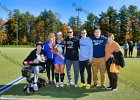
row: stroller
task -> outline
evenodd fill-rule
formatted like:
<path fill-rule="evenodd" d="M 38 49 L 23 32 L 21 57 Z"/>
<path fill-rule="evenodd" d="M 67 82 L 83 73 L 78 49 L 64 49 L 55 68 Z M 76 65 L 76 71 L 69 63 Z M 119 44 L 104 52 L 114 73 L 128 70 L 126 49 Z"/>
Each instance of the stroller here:
<path fill-rule="evenodd" d="M 32 73 L 31 67 L 29 66 L 24 67 L 22 70 L 21 70 L 23 78 L 24 77 L 26 77 L 27 83 L 24 87 L 23 91 L 27 94 L 29 95 L 31 92 L 35 92 L 34 88 L 33 87 L 34 81 L 34 77 L 30 78 L 30 77 Z M 40 90 L 41 87 L 45 87 L 46 85 L 46 80 L 40 77 L 38 79 L 37 85 Z"/>

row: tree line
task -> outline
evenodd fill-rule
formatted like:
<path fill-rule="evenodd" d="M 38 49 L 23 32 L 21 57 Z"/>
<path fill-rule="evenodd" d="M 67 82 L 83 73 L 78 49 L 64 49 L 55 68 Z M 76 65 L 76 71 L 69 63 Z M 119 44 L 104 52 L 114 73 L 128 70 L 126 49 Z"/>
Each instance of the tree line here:
<path fill-rule="evenodd" d="M 40 13 L 40 15 L 36 17 L 29 12 L 21 13 L 18 9 L 14 9 L 12 13 L 9 13 L 8 18 L 6 22 L 5 23 L 3 19 L 0 19 L 0 44 L 25 44 L 23 45 L 29 44 L 33 44 L 40 40 L 44 43 L 47 39 L 47 35 L 51 32 L 55 33 L 60 31 L 63 32 L 64 37 L 66 37 L 68 27 L 71 27 L 73 29 L 75 37 L 76 36 L 78 36 L 79 32 L 79 30 L 83 29 L 83 28 L 87 30 L 88 36 L 94 35 L 93 34 L 94 28 L 98 26 L 100 26 L 101 32 L 102 30 L 102 35 L 107 36 L 109 32 L 110 33 L 114 33 L 116 41 L 120 43 L 121 44 L 125 41 L 134 40 L 132 41 L 136 42 L 140 40 L 140 11 L 137 6 L 133 5 L 128 6 L 127 8 L 124 4 L 119 10 L 114 9 L 112 6 L 109 6 L 106 12 L 101 12 L 98 17 L 92 13 L 88 14 L 87 16 L 87 20 L 84 22 L 81 21 L 78 16 L 71 16 L 68 23 L 62 23 L 60 19 L 60 14 L 54 12 L 50 10 L 47 11 L 46 9 Z"/>

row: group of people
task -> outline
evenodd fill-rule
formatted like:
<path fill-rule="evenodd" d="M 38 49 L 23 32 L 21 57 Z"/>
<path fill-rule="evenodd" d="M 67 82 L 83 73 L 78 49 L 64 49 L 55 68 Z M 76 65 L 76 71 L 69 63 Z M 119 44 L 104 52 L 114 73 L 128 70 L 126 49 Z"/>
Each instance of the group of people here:
<path fill-rule="evenodd" d="M 100 71 L 101 84 L 101 88 L 105 89 L 106 88 L 114 91 L 115 89 L 116 91 L 117 87 L 118 74 L 110 72 L 110 66 L 113 61 L 117 61 L 117 64 L 123 67 L 122 60 L 120 57 L 123 57 L 122 53 L 121 48 L 118 43 L 114 41 L 114 35 L 110 33 L 107 38 L 101 35 L 101 30 L 98 28 L 95 29 L 93 33 L 94 36 L 88 37 L 87 38 L 87 33 L 85 29 L 81 31 L 80 35 L 81 37 L 79 40 L 77 37 L 73 36 L 73 31 L 70 27 L 67 31 L 67 36 L 64 40 L 62 32 L 59 32 L 55 34 L 51 32 L 48 36 L 48 41 L 46 41 L 43 49 L 43 44 L 39 41 L 36 45 L 36 49 L 32 51 L 29 55 L 23 62 L 24 65 L 30 64 L 31 67 L 34 73 L 34 89 L 38 91 L 37 83 L 39 71 L 40 71 L 46 68 L 47 76 L 49 85 L 50 84 L 55 84 L 57 88 L 58 87 L 64 87 L 64 79 L 65 75 L 64 70 L 66 64 L 66 69 L 68 81 L 67 86 L 73 85 L 73 83 L 75 87 L 86 87 L 84 88 L 89 89 L 91 88 L 92 80 L 92 76 L 93 78 L 93 87 L 97 87 L 99 83 L 98 78 L 98 71 Z M 104 86 L 106 85 L 106 72 L 107 72 L 109 80 L 109 85 L 108 87 Z M 73 65 L 74 73 L 74 81 L 73 81 L 71 73 L 71 68 Z M 86 68 L 87 74 L 87 83 L 86 81 L 84 72 Z M 80 73 L 80 81 L 78 84 L 79 74 Z M 50 70 L 52 71 L 50 76 Z M 55 77 L 56 83 L 54 80 Z M 119 60 L 117 57 L 119 56 Z"/>
<path fill-rule="evenodd" d="M 123 43 L 124 51 L 124 57 L 128 57 L 127 55 L 128 49 L 129 51 L 129 57 L 132 57 L 133 53 L 133 51 L 135 44 L 133 41 L 128 41 L 130 42 L 125 41 L 124 45 Z M 140 57 L 140 41 L 138 41 L 137 46 L 137 57 Z"/>

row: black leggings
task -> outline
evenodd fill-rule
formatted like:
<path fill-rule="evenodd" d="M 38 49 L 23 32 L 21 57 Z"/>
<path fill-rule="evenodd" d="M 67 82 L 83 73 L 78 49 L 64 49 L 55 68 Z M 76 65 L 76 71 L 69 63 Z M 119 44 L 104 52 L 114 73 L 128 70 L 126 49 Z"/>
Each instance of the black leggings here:
<path fill-rule="evenodd" d="M 132 57 L 133 52 L 133 48 L 129 48 L 129 57 Z"/>
<path fill-rule="evenodd" d="M 50 69 L 52 72 L 52 80 L 54 80 L 54 68 L 53 59 L 49 59 L 49 57 L 46 62 L 46 69 L 48 80 L 50 80 Z"/>

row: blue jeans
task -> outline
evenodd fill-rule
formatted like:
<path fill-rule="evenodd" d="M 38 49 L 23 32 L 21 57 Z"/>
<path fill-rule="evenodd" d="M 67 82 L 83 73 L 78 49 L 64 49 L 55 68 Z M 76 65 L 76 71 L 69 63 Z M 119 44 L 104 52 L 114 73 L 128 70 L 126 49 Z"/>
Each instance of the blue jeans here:
<path fill-rule="evenodd" d="M 32 70 L 34 74 L 34 83 L 37 83 L 38 81 L 39 72 L 44 69 L 43 68 L 42 66 L 31 66 Z M 29 83 L 31 80 L 31 79 L 32 78 L 28 77 L 26 78 Z"/>
<path fill-rule="evenodd" d="M 67 75 L 69 82 L 72 81 L 71 68 L 71 67 L 73 63 L 74 75 L 74 80 L 76 81 L 74 81 L 76 85 L 78 83 L 79 73 L 79 61 L 77 60 L 78 61 L 70 60 L 66 60 L 66 63 Z"/>

